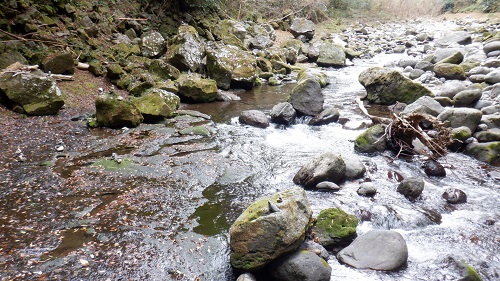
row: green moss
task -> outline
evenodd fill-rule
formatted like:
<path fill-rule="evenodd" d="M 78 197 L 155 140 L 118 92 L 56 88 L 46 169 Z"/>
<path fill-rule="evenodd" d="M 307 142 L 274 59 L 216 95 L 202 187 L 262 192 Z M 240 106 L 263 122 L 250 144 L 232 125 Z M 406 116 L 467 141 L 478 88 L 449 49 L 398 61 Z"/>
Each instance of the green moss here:
<path fill-rule="evenodd" d="M 371 153 L 385 150 L 386 145 L 386 141 L 384 136 L 385 132 L 385 125 L 379 124 L 370 128 L 361 134 L 356 138 L 354 147 L 356 151 L 363 153 Z"/>
<path fill-rule="evenodd" d="M 324 234 L 325 234 L 332 238 L 342 238 L 352 236 L 356 234 L 356 228 L 358 224 L 358 219 L 354 216 L 346 213 L 342 210 L 337 208 L 332 208 L 321 211 L 317 218 L 316 227 L 322 229 Z"/>
<path fill-rule="evenodd" d="M 465 263 L 464 264 L 467 270 L 467 273 L 466 280 L 471 281 L 482 281 L 481 277 L 480 276 L 475 269 L 471 267 L 471 266 Z"/>
<path fill-rule="evenodd" d="M 106 170 L 112 171 L 117 170 L 121 170 L 129 168 L 134 162 L 128 159 L 124 159 L 119 163 L 113 160 L 105 159 L 103 159 L 98 161 L 91 164 L 91 166 L 96 167 L 101 167 L 105 169 Z"/>

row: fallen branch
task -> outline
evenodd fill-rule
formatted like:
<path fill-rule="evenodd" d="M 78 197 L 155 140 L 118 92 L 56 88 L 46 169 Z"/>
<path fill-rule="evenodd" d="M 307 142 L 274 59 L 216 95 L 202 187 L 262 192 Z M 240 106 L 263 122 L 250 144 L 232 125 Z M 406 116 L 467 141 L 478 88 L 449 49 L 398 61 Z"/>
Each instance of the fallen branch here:
<path fill-rule="evenodd" d="M 74 77 L 70 75 L 53 74 L 48 74 L 47 76 L 51 77 L 58 81 L 70 81 L 74 80 Z"/>
<path fill-rule="evenodd" d="M 88 65 L 90 64 L 79 62 L 76 67 L 77 68 L 83 70 L 88 70 L 90 66 Z"/>
<path fill-rule="evenodd" d="M 389 118 L 387 118 L 376 116 L 372 116 L 374 115 L 369 114 L 363 103 L 359 97 L 357 97 L 356 100 L 356 102 L 358 105 L 363 114 L 364 114 L 368 117 L 375 123 L 389 124 L 393 121 Z"/>
<path fill-rule="evenodd" d="M 139 21 L 146 21 L 149 19 L 139 18 L 117 18 L 120 20 L 124 20 Z"/>

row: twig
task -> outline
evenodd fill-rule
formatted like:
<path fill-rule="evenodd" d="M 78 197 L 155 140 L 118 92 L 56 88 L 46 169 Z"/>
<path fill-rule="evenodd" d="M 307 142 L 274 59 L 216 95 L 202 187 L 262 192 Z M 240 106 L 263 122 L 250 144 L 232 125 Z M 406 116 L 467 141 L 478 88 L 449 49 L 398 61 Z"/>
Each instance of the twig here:
<path fill-rule="evenodd" d="M 117 18 L 120 20 L 124 20 L 139 21 L 146 21 L 149 19 L 139 18 Z"/>

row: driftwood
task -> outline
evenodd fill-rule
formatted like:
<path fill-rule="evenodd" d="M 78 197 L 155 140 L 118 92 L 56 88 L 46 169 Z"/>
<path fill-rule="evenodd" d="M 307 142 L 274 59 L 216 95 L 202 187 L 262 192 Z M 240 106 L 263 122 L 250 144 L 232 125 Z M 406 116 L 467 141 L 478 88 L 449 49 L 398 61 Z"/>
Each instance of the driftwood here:
<path fill-rule="evenodd" d="M 76 67 L 77 68 L 83 70 L 88 70 L 90 66 L 88 65 L 90 64 L 79 62 Z"/>
<path fill-rule="evenodd" d="M 393 119 L 376 116 L 369 114 L 363 103 L 359 97 L 357 97 L 356 100 L 356 102 L 358 105 L 363 114 L 364 114 L 368 117 L 375 123 L 389 124 L 393 121 L 391 120 Z"/>
<path fill-rule="evenodd" d="M 74 77 L 70 75 L 53 74 L 49 74 L 46 76 L 51 77 L 58 81 L 70 81 L 74 80 Z"/>

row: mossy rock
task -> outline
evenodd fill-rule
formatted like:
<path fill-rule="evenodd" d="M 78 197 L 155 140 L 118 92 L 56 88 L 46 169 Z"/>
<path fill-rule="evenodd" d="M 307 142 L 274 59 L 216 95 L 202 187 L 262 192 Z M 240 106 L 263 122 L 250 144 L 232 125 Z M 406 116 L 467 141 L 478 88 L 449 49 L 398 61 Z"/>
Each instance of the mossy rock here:
<path fill-rule="evenodd" d="M 136 98 L 132 98 L 131 101 L 139 110 L 143 116 L 146 121 L 155 121 L 159 119 L 164 118 L 170 117 L 174 115 L 180 104 L 180 99 L 175 94 L 159 89 L 155 89 L 153 88 L 148 90 L 140 97 Z"/>
<path fill-rule="evenodd" d="M 123 159 L 119 164 L 117 161 L 109 159 L 102 159 L 100 160 L 95 162 L 91 164 L 91 167 L 100 167 L 108 171 L 125 170 L 129 168 L 131 168 L 129 167 L 135 163 L 133 161 L 128 159 Z"/>
<path fill-rule="evenodd" d="M 496 142 L 478 143 L 472 143 L 467 145 L 465 149 L 465 154 L 470 156 L 480 161 L 496 166 L 500 166 L 500 141 L 494 141 Z"/>
<path fill-rule="evenodd" d="M 361 134 L 356 138 L 354 147 L 357 152 L 366 153 L 382 152 L 386 149 L 386 145 L 385 130 L 385 126 L 381 124 L 376 125 L 371 127 Z"/>
<path fill-rule="evenodd" d="M 434 66 L 433 70 L 435 73 L 437 77 L 441 77 L 446 79 L 455 80 L 463 80 L 466 78 L 464 68 L 460 65 L 459 65 L 448 63 L 439 63 Z"/>
<path fill-rule="evenodd" d="M 331 208 L 321 211 L 319 215 L 318 215 L 316 223 L 312 230 L 322 246 L 328 249 L 345 246 L 352 242 L 356 237 L 356 228 L 358 224 L 358 220 L 356 216 L 348 214 L 342 210 L 337 208 Z"/>
<path fill-rule="evenodd" d="M 200 75 L 192 74 L 181 74 L 177 82 L 180 97 L 188 101 L 201 103 L 206 102 L 210 102 L 216 100 L 218 92 L 216 81 L 211 79 L 203 79 Z"/>
<path fill-rule="evenodd" d="M 104 67 L 100 61 L 93 61 L 89 63 L 89 71 L 96 76 L 105 76 L 107 72 L 106 67 Z"/>
<path fill-rule="evenodd" d="M 195 127 L 190 127 L 183 129 L 179 131 L 179 134 L 184 135 L 191 135 L 206 136 L 210 136 L 210 132 L 208 128 L 205 126 L 193 126 Z"/>
<path fill-rule="evenodd" d="M 164 79 L 169 79 L 174 80 L 178 79 L 180 75 L 180 71 L 176 68 L 167 62 L 163 60 L 159 59 L 155 59 L 157 60 L 154 60 L 149 64 L 148 71 L 153 74 L 157 75 L 159 78 Z"/>
<path fill-rule="evenodd" d="M 111 128 L 133 127 L 137 127 L 144 119 L 138 108 L 131 102 L 113 93 L 98 96 L 95 102 L 96 110 L 96 118 L 99 125 Z"/>
<path fill-rule="evenodd" d="M 107 77 L 111 79 L 111 80 L 115 80 L 120 79 L 120 76 L 124 74 L 125 74 L 125 72 L 123 68 L 118 64 L 111 64 L 107 66 Z"/>

